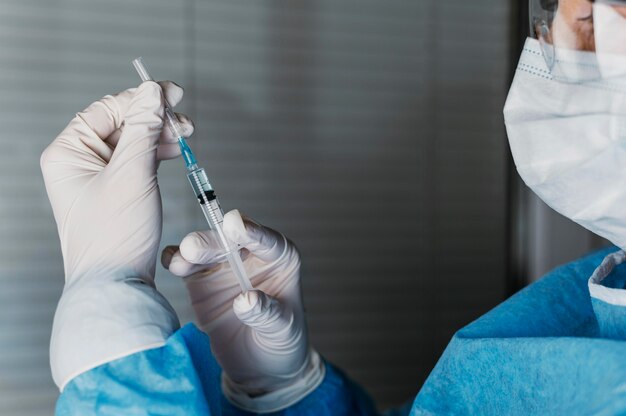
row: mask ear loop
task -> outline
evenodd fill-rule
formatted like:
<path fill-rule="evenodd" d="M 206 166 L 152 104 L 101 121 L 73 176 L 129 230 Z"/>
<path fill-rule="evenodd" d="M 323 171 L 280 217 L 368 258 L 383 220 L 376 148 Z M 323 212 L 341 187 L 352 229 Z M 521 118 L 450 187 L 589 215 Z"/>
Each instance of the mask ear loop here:
<path fill-rule="evenodd" d="M 549 70 L 552 71 L 555 64 L 555 50 L 554 45 L 552 42 L 550 29 L 548 25 L 544 20 L 540 20 L 535 23 L 535 28 L 537 35 L 541 48 L 544 59 Z"/>

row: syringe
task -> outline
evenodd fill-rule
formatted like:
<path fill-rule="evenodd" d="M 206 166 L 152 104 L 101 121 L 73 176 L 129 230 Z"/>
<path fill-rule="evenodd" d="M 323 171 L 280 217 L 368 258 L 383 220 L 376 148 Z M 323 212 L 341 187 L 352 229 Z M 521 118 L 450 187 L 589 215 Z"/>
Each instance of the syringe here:
<path fill-rule="evenodd" d="M 169 103 L 165 100 L 164 111 L 166 122 L 171 131 L 177 138 L 188 173 L 187 176 L 202 209 L 204 215 L 211 229 L 217 233 L 221 245 L 225 252 L 225 256 L 244 293 L 253 288 L 247 275 L 237 247 L 232 244 L 226 237 L 223 231 L 223 212 L 213 189 L 203 168 L 199 168 L 195 157 L 187 143 L 178 120 Z M 131 62 L 137 71 L 142 81 L 153 81 L 146 68 L 140 56 Z"/>

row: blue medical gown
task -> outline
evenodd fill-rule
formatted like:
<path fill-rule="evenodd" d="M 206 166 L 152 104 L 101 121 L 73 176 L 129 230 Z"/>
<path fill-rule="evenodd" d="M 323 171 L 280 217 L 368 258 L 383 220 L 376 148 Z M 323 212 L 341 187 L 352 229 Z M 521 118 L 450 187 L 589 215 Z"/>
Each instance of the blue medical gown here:
<path fill-rule="evenodd" d="M 211 352 L 208 337 L 192 324 L 188 324 L 171 336 L 165 346 L 136 353 L 100 366 L 81 374 L 70 381 L 57 401 L 56 416 L 75 415 L 124 416 L 147 415 L 187 416 L 202 415 L 251 415 L 235 407 L 223 397 L 220 387 L 221 370 Z M 289 408 L 273 414 L 286 416 L 295 415 L 325 416 L 376 415 L 374 403 L 364 391 L 333 366 L 326 364 L 326 375 L 321 385 L 306 397 Z"/>
<path fill-rule="evenodd" d="M 606 255 L 617 250 L 611 247 L 557 269 L 512 297 L 479 319 L 457 332 L 417 396 L 411 410 L 411 415 L 445 415 L 468 414 L 484 415 L 583 414 L 626 414 L 626 306 L 619 306 L 589 296 L 588 279 Z M 65 388 L 57 403 L 57 415 L 250 415 L 231 405 L 220 392 L 220 368 L 211 354 L 208 337 L 193 325 L 187 325 L 174 334 L 164 347 L 141 352 L 111 362 L 77 376 Z M 285 415 L 376 415 L 374 405 L 366 393 L 333 366 L 326 364 L 326 375 L 322 384 L 300 402 L 276 414 Z M 601 284 L 623 293 L 626 305 L 626 262 L 613 270 Z M 398 410 L 394 415 L 406 414 L 404 410 Z"/>
<path fill-rule="evenodd" d="M 575 415 L 599 414 L 604 415 L 626 414 L 626 306 L 621 306 L 590 297 L 588 279 L 606 255 L 618 249 L 610 248 L 593 254 L 559 268 L 515 295 L 485 315 L 456 333 L 417 396 L 412 409 L 411 415 L 540 415 L 552 414 Z M 617 289 L 617 295 L 626 298 L 626 262 L 613 270 L 601 284 L 607 287 Z"/>

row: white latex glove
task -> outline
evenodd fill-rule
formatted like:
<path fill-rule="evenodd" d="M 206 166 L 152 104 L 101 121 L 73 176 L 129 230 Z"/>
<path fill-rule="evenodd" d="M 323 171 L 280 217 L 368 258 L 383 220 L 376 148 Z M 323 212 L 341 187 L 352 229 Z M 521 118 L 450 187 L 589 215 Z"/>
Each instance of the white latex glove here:
<path fill-rule="evenodd" d="M 312 391 L 323 381 L 324 365 L 318 353 L 309 345 L 300 287 L 300 258 L 295 246 L 280 233 L 256 223 L 233 210 L 224 216 L 223 231 L 231 241 L 243 247 L 244 265 L 255 289 L 243 294 L 227 263 L 218 263 L 216 259 L 222 252 L 216 235 L 211 231 L 191 233 L 181 241 L 180 247 L 170 246 L 165 249 L 162 256 L 162 264 L 175 275 L 184 277 L 198 322 L 204 331 L 209 334 L 214 355 L 223 368 L 222 387 L 225 396 L 235 405 L 245 410 L 260 413 L 278 411 L 295 403 Z"/>
<path fill-rule="evenodd" d="M 61 390 L 71 378 L 98 365 L 135 352 L 163 345 L 168 336 L 179 327 L 176 315 L 166 300 L 157 292 L 154 282 L 155 265 L 162 225 L 162 206 L 157 180 L 157 168 L 160 160 L 180 155 L 176 141 L 167 128 L 163 129 L 163 91 L 172 105 L 182 100 L 182 89 L 169 81 L 163 83 L 145 82 L 140 86 L 113 96 L 106 96 L 78 114 L 42 154 L 41 165 L 46 187 L 59 232 L 65 272 L 65 287 L 55 315 L 51 343 L 51 365 L 54 380 Z M 189 135 L 193 129 L 192 124 L 184 115 L 181 120 Z"/>

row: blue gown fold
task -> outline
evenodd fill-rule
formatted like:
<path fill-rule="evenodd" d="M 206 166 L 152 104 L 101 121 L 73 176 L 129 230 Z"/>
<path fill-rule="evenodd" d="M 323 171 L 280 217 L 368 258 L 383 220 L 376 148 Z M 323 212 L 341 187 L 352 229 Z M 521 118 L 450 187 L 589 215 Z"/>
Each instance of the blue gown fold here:
<path fill-rule="evenodd" d="M 593 273 L 607 255 L 618 250 L 614 247 L 600 251 L 561 267 L 550 273 L 456 333 L 418 394 L 411 411 L 411 415 L 454 415 L 469 414 L 492 415 L 535 415 L 558 414 L 576 415 L 599 414 L 603 415 L 626 414 L 626 344 L 623 340 L 626 326 L 626 307 L 590 297 L 588 282 Z M 626 300 L 626 265 L 617 265 L 602 283 Z"/>

